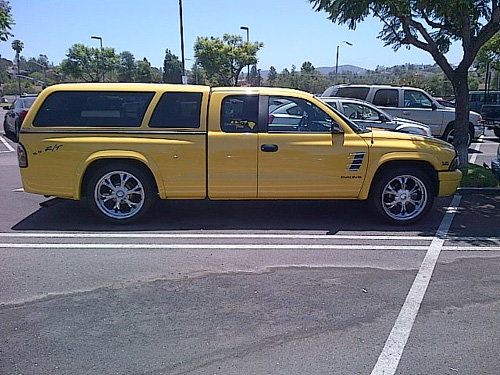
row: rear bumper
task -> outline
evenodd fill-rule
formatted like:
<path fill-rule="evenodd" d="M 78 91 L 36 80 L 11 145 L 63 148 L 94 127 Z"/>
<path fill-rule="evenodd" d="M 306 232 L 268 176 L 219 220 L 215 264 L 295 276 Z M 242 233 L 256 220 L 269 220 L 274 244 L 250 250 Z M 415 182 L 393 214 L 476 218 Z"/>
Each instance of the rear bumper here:
<path fill-rule="evenodd" d="M 438 174 L 439 183 L 439 187 L 438 196 L 441 197 L 452 195 L 456 192 L 457 188 L 458 188 L 462 178 L 462 173 L 459 169 L 454 171 L 450 171 L 440 172 Z"/>

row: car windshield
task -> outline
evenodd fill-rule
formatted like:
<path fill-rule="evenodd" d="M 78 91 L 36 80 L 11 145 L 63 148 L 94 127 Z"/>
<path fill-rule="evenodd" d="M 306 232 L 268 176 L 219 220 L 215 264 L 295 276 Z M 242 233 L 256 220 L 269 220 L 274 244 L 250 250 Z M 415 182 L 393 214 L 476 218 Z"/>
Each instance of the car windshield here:
<path fill-rule="evenodd" d="M 338 116 L 342 118 L 347 125 L 354 131 L 357 133 L 366 133 L 371 131 L 355 123 L 335 108 L 334 105 L 330 104 L 331 103 L 323 102 L 332 109 Z"/>
<path fill-rule="evenodd" d="M 36 97 L 31 97 L 27 98 L 23 98 L 22 101 L 23 99 L 24 108 L 30 108 L 36 99 Z"/>

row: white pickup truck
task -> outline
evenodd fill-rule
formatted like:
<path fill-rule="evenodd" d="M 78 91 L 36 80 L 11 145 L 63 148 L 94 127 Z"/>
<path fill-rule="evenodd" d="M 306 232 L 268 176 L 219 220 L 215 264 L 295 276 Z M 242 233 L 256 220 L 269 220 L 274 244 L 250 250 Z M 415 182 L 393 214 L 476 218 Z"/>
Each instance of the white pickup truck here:
<path fill-rule="evenodd" d="M 322 94 L 322 97 L 329 97 L 333 96 L 355 98 L 364 100 L 382 108 L 391 115 L 420 122 L 429 126 L 433 136 L 441 138 L 449 143 L 453 143 L 454 133 L 455 112 L 454 108 L 445 107 L 440 104 L 429 94 L 423 90 L 411 87 L 384 85 L 358 85 L 338 85 L 330 87 Z M 484 128 L 480 114 L 471 111 L 469 117 L 469 144 L 475 139 L 484 133 Z"/>

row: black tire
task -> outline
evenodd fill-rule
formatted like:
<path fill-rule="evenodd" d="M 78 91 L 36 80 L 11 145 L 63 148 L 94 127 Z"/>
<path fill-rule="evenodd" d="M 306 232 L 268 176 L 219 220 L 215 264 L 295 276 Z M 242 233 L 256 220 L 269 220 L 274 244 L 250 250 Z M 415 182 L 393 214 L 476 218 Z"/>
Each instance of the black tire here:
<path fill-rule="evenodd" d="M 110 222 L 121 224 L 135 222 L 144 216 L 150 208 L 156 196 L 156 191 L 153 187 L 153 182 L 149 174 L 144 169 L 131 164 L 125 163 L 113 162 L 100 167 L 91 174 L 87 182 L 86 189 L 86 198 L 90 208 L 94 213 Z"/>
<path fill-rule="evenodd" d="M 455 129 L 454 124 L 450 124 L 446 129 L 442 137 L 442 139 L 451 144 L 453 144 L 454 138 Z M 473 140 L 474 136 L 473 129 L 472 131 L 469 127 L 468 138 L 468 146 L 470 146 Z"/>
<path fill-rule="evenodd" d="M 428 212 L 432 206 L 434 197 L 431 180 L 422 170 L 414 167 L 402 168 L 404 167 L 397 167 L 393 169 L 384 171 L 375 181 L 371 191 L 370 200 L 373 208 L 383 219 L 394 225 L 405 225 L 412 224 L 422 219 Z"/>
<path fill-rule="evenodd" d="M 496 137 L 500 138 L 500 127 L 497 127 L 493 128 L 493 131 Z"/>
<path fill-rule="evenodd" d="M 7 124 L 5 119 L 3 125 L 4 134 L 7 138 L 9 135 L 9 133 L 7 129 Z"/>

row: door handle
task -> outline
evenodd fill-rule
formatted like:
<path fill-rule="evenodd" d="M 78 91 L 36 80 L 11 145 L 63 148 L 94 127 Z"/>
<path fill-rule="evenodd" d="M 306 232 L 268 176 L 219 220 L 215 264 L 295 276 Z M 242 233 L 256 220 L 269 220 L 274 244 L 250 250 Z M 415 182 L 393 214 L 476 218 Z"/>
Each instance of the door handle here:
<path fill-rule="evenodd" d="M 261 145 L 261 151 L 266 152 L 277 152 L 278 150 L 278 145 L 274 144 L 265 144 Z"/>
<path fill-rule="evenodd" d="M 409 115 L 412 113 L 409 111 L 403 111 L 402 113 L 405 115 Z"/>

